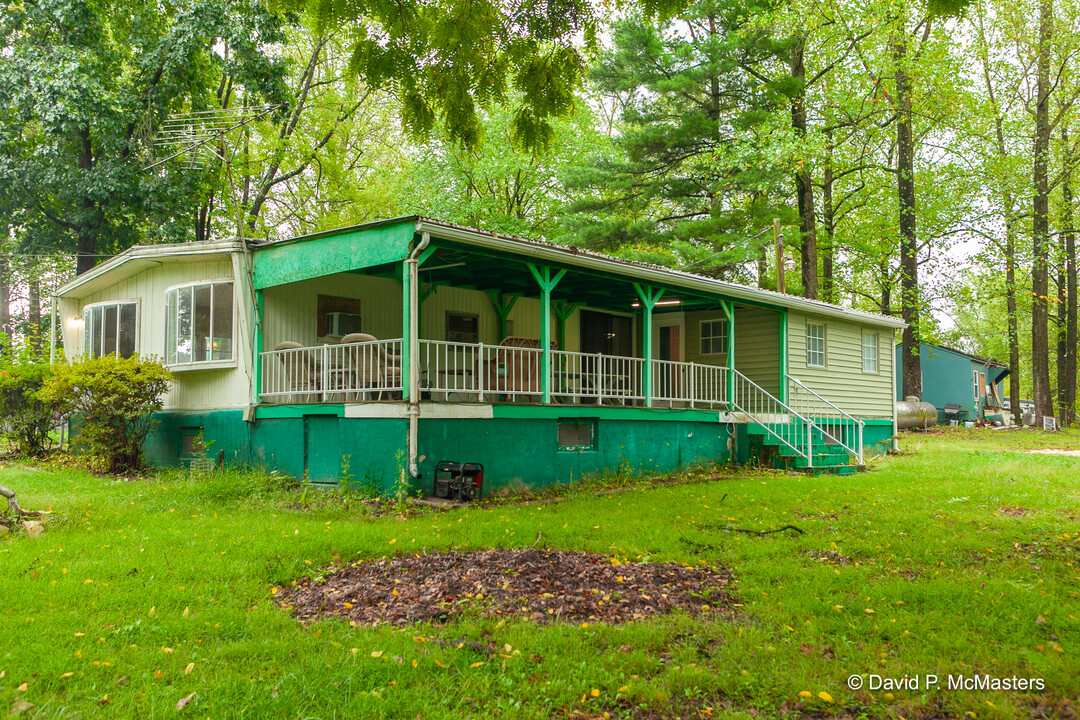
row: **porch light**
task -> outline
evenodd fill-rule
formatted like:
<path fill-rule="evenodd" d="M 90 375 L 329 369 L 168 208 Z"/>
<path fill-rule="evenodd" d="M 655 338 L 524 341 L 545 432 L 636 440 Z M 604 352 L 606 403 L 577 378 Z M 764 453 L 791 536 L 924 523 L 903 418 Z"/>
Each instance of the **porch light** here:
<path fill-rule="evenodd" d="M 791 273 L 795 271 L 796 267 L 795 261 L 791 258 L 786 257 L 783 264 L 785 272 Z"/>
<path fill-rule="evenodd" d="M 84 319 L 82 315 L 74 316 L 71 321 L 71 325 L 76 329 L 81 329 L 84 324 Z"/>
<path fill-rule="evenodd" d="M 665 306 L 677 305 L 681 304 L 681 300 L 667 300 L 663 301 L 659 301 L 655 303 L 655 306 Z M 634 302 L 630 307 L 637 308 L 641 307 L 640 302 Z"/>

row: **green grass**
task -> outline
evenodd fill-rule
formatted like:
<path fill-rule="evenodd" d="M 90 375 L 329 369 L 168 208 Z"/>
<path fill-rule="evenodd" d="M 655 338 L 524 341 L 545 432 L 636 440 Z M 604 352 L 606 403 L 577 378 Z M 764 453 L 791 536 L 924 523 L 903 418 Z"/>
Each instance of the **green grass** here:
<path fill-rule="evenodd" d="M 0 537 L 0 717 L 23 701 L 35 704 L 19 717 L 172 717 L 179 699 L 196 694 L 180 715 L 196 717 L 501 717 L 632 716 L 712 717 L 918 717 L 974 711 L 979 718 L 1025 718 L 1049 704 L 1077 708 L 1080 676 L 1080 458 L 1022 454 L 1023 448 L 1080 447 L 1079 435 L 961 431 L 904 438 L 905 455 L 879 461 L 873 472 L 850 477 L 739 473 L 735 478 L 601 494 L 586 491 L 551 502 L 474 508 L 408 518 L 372 517 L 362 504 L 344 502 L 341 494 L 275 489 L 255 475 L 227 474 L 204 480 L 169 474 L 131 482 L 97 478 L 71 470 L 1 469 L 0 482 L 16 489 L 25 508 L 52 508 L 55 515 L 46 535 Z M 597 551 L 625 558 L 725 565 L 734 572 L 738 614 L 701 620 L 680 615 L 622 626 L 536 625 L 477 619 L 407 628 L 353 627 L 338 620 L 301 628 L 279 605 L 272 590 L 334 561 L 436 549 L 530 546 L 539 532 L 548 547 Z M 960 674 L 1044 678 L 1043 693 L 975 691 L 851 691 L 844 684 L 850 674 Z M 477 640 L 512 646 L 506 662 L 416 637 Z M 729 531 L 729 527 L 764 529 L 791 523 L 806 531 L 757 537 Z M 832 550 L 852 559 L 850 566 L 815 559 L 810 553 Z M 1030 511 L 1015 518 L 1000 511 L 1010 506 Z"/>

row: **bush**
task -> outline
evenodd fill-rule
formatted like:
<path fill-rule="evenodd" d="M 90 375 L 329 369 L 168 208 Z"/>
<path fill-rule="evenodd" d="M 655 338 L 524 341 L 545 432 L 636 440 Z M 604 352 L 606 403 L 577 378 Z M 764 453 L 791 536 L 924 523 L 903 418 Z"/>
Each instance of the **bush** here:
<path fill-rule="evenodd" d="M 56 403 L 62 411 L 74 413 L 78 420 L 78 440 L 86 446 L 89 452 L 102 460 L 109 472 L 120 473 L 139 470 L 143 464 L 142 445 L 154 426 L 152 413 L 162 408 L 161 396 L 167 391 L 172 375 L 159 361 L 141 359 L 136 355 L 128 359 L 120 359 L 113 356 L 84 360 L 68 365 L 56 366 L 53 377 L 45 383 L 39 397 L 47 403 Z"/>
<path fill-rule="evenodd" d="M 55 404 L 40 399 L 37 395 L 52 373 L 48 364 L 34 363 L 16 364 L 6 363 L 0 369 L 0 433 L 15 446 L 20 454 L 35 456 L 43 455 L 47 448 L 49 432 L 55 424 L 59 414 Z"/>

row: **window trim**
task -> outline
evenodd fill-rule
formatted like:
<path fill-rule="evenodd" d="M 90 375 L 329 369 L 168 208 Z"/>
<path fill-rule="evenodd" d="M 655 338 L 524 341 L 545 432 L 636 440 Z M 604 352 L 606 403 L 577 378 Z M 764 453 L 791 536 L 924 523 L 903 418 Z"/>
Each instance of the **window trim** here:
<path fill-rule="evenodd" d="M 165 313 L 162 342 L 162 363 L 173 372 L 183 372 L 193 370 L 201 370 L 225 368 L 234 368 L 238 366 L 238 344 L 236 340 L 238 327 L 237 315 L 238 307 L 236 296 L 237 284 L 234 277 L 229 277 L 183 282 L 166 287 L 163 294 L 163 309 Z M 167 344 L 169 319 L 167 314 L 168 304 L 167 297 L 169 293 L 187 287 L 194 287 L 208 285 L 214 286 L 221 284 L 232 284 L 231 304 L 232 308 L 231 358 L 227 360 L 210 360 L 179 363 L 168 363 L 168 349 Z"/>
<path fill-rule="evenodd" d="M 827 324 L 824 322 L 819 322 L 807 320 L 805 329 L 806 337 L 806 366 L 809 368 L 827 368 L 827 349 L 828 345 L 827 336 Z M 811 363 L 811 353 L 810 342 L 811 338 L 810 329 L 811 326 L 818 326 L 822 328 L 821 339 L 821 364 Z"/>
<path fill-rule="evenodd" d="M 108 300 L 89 303 L 82 307 L 82 357 L 89 359 L 96 356 L 87 353 L 86 344 L 88 336 L 86 317 L 87 311 L 95 307 L 130 304 L 135 306 L 135 338 L 133 355 L 140 354 L 141 342 L 141 299 L 133 299 L 129 300 Z M 118 325 L 117 351 L 113 354 L 119 357 L 119 316 Z"/>
<path fill-rule="evenodd" d="M 728 339 L 730 331 L 728 320 L 725 318 L 715 318 L 711 319 L 705 319 L 699 320 L 698 348 L 700 356 L 717 356 L 726 355 L 728 351 Z M 702 344 L 705 339 L 705 335 L 703 331 L 704 324 L 709 323 L 718 323 L 723 324 L 724 332 L 720 337 L 724 339 L 724 350 L 717 352 L 709 352 L 707 353 L 702 351 Z M 710 335 L 709 338 L 713 340 L 716 336 Z"/>
<path fill-rule="evenodd" d="M 861 348 L 862 372 L 866 374 L 879 374 L 881 370 L 880 353 L 880 338 L 879 333 L 863 329 L 861 333 Z M 869 371 L 866 367 L 866 359 L 867 361 L 866 351 L 868 346 L 866 342 L 866 337 L 874 337 L 873 345 L 874 349 L 874 369 Z"/>

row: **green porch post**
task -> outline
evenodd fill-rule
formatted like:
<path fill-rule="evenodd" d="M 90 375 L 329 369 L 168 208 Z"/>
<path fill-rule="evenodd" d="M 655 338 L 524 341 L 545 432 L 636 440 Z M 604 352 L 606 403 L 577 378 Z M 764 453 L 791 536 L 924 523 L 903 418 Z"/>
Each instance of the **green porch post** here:
<path fill-rule="evenodd" d="M 787 378 L 788 372 L 788 312 L 785 310 L 780 313 L 779 325 L 780 369 L 780 379 L 778 399 L 785 404 L 788 400 L 788 382 Z"/>
<path fill-rule="evenodd" d="M 652 388 L 652 343 L 653 309 L 664 293 L 664 289 L 655 289 L 650 286 L 643 286 L 635 282 L 633 286 L 641 301 L 644 312 L 643 347 L 644 366 L 643 371 L 643 392 L 646 407 L 651 407 L 653 403 Z"/>
<path fill-rule="evenodd" d="M 504 295 L 501 291 L 489 290 L 488 294 L 496 313 L 498 322 L 498 331 L 499 343 L 507 338 L 507 321 L 509 315 L 520 296 L 514 294 Z"/>
<path fill-rule="evenodd" d="M 727 377 L 726 390 L 728 405 L 728 410 L 731 411 L 734 398 L 734 392 L 735 348 L 734 305 L 729 301 L 721 300 L 721 307 L 725 314 L 727 321 L 727 366 L 728 370 Z"/>
<path fill-rule="evenodd" d="M 255 323 L 253 344 L 254 384 L 254 405 L 261 402 L 262 355 L 263 349 L 263 331 L 262 322 L 264 305 L 263 290 L 255 290 Z"/>
<path fill-rule="evenodd" d="M 570 303 L 558 300 L 553 302 L 553 309 L 558 321 L 557 330 L 557 336 L 558 348 L 561 350 L 566 350 L 565 335 L 565 328 L 566 322 L 572 315 L 575 311 L 584 305 L 584 303 Z"/>
<path fill-rule="evenodd" d="M 541 343 L 542 348 L 541 363 L 541 380 L 542 402 L 549 405 L 551 401 L 550 374 L 551 366 L 551 347 L 550 343 L 551 327 L 551 292 L 566 273 L 566 270 L 559 270 L 553 277 L 551 268 L 546 266 L 537 266 L 528 262 L 528 268 L 540 287 L 542 294 Z"/>

